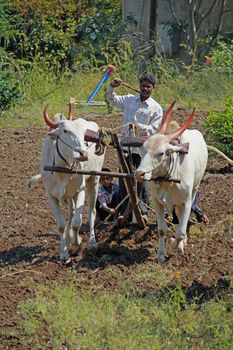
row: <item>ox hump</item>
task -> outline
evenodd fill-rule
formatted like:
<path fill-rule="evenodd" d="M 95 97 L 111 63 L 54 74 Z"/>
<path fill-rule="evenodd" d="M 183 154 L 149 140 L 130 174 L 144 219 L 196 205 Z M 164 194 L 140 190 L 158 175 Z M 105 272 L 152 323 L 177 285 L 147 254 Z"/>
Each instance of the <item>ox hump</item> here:
<path fill-rule="evenodd" d="M 97 125 L 98 124 L 92 121 L 88 121 L 82 118 L 77 118 L 79 119 L 75 119 L 74 121 L 77 126 L 81 128 L 88 129 L 95 131 L 98 131 L 99 130 L 99 126 Z"/>

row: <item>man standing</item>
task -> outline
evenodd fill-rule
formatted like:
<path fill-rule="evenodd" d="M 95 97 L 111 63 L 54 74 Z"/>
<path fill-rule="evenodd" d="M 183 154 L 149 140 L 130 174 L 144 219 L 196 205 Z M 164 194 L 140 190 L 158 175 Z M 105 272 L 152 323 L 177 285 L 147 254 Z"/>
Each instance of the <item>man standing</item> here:
<path fill-rule="evenodd" d="M 122 139 L 131 135 L 132 131 L 137 130 L 138 132 L 138 136 L 149 136 L 157 132 L 159 126 L 162 119 L 163 113 L 162 108 L 151 96 L 155 86 L 155 81 L 153 76 L 146 74 L 139 78 L 140 93 L 135 95 L 130 94 L 121 96 L 115 93 L 115 88 L 121 85 L 122 81 L 121 79 L 114 79 L 107 88 L 106 97 L 109 104 L 123 110 L 124 114 L 123 126 L 121 132 L 121 137 Z M 143 182 L 137 184 L 137 190 L 139 198 L 144 204 L 140 203 L 140 207 L 144 221 L 147 223 L 147 215 L 148 211 L 147 206 L 149 203 L 149 195 L 147 185 Z M 123 148 L 123 150 L 128 166 L 135 169 L 139 166 L 141 159 L 141 150 L 138 148 L 132 148 L 131 152 L 129 153 L 127 148 Z M 119 192 L 121 201 L 126 195 L 126 190 L 123 179 L 119 179 Z M 126 207 L 126 203 L 121 209 L 121 213 L 122 215 Z"/>

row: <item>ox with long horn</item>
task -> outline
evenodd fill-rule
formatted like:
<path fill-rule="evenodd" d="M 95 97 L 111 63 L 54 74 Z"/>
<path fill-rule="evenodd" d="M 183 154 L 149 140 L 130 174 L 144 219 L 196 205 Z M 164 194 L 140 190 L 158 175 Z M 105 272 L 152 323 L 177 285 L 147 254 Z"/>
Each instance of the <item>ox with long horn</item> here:
<path fill-rule="evenodd" d="M 82 213 L 85 201 L 86 192 L 88 195 L 89 230 L 90 230 L 88 246 L 95 249 L 97 246 L 94 229 L 95 217 L 96 213 L 95 206 L 98 189 L 98 183 L 99 179 L 98 175 L 76 173 L 70 174 L 49 173 L 46 169 L 47 165 L 62 167 L 67 169 L 80 170 L 90 173 L 90 171 L 101 171 L 104 160 L 104 154 L 99 155 L 95 154 L 95 143 L 87 144 L 85 140 L 85 136 L 87 129 L 96 135 L 100 127 L 94 122 L 79 118 L 72 120 L 72 106 L 69 107 L 68 120 L 60 113 L 55 115 L 56 119 L 52 121 L 48 114 L 48 105 L 44 110 L 44 120 L 51 129 L 47 134 L 43 144 L 40 166 L 40 174 L 34 180 L 34 182 L 39 181 L 42 177 L 49 202 L 53 210 L 60 236 L 60 257 L 61 261 L 66 263 L 70 260 L 68 248 L 71 243 L 75 252 L 82 241 L 79 233 L 82 222 Z M 67 216 L 64 216 L 61 207 L 64 204 L 67 208 Z"/>
<path fill-rule="evenodd" d="M 167 179 L 178 178 L 181 183 L 169 182 L 171 183 L 161 182 L 159 187 L 152 181 L 149 182 L 150 192 L 152 197 L 152 201 L 156 214 L 158 225 L 159 241 L 159 245 L 157 253 L 157 261 L 162 262 L 165 260 L 165 236 L 168 229 L 164 213 L 171 214 L 174 208 L 178 217 L 179 223 L 176 230 L 176 237 L 172 241 L 172 247 L 183 253 L 185 244 L 187 243 L 187 237 L 186 232 L 192 204 L 194 196 L 197 191 L 206 168 L 208 157 L 207 145 L 201 133 L 197 130 L 187 130 L 195 116 L 195 108 L 181 127 L 169 134 L 168 125 L 171 118 L 174 102 L 173 102 L 167 111 L 161 123 L 158 133 L 151 136 L 143 145 L 145 152 L 140 164 L 136 171 L 136 178 L 139 180 L 148 180 L 152 178 L 165 178 Z M 182 143 L 189 144 L 189 151 L 184 153 L 182 144 L 175 144 L 171 142 L 182 136 Z"/>

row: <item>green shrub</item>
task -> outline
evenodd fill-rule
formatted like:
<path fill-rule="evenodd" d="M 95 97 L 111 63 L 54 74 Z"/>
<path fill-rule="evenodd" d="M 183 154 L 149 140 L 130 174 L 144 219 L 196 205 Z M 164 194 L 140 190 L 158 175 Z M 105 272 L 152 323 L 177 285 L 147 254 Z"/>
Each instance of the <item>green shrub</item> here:
<path fill-rule="evenodd" d="M 18 83 L 13 81 L 10 74 L 1 74 L 0 77 L 0 113 L 5 110 L 8 110 L 16 105 L 17 102 L 22 99 L 23 95 Z"/>
<path fill-rule="evenodd" d="M 215 46 L 211 49 L 209 56 L 205 56 L 206 59 L 205 64 L 208 65 L 209 69 L 214 71 L 218 73 L 224 73 L 229 75 L 232 76 L 233 72 L 233 40 L 225 39 L 220 37 L 217 42 Z"/>
<path fill-rule="evenodd" d="M 204 125 L 207 129 L 208 134 L 211 136 L 216 143 L 216 145 L 219 149 L 230 157 L 233 157 L 233 97 L 229 97 L 226 101 L 223 112 L 218 112 L 210 113 L 204 122 Z"/>

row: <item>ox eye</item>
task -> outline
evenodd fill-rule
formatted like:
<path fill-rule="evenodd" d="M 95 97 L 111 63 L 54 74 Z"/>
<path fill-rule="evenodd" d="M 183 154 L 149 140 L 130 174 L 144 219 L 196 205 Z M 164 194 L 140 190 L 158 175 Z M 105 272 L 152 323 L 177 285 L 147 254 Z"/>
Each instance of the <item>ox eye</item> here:
<path fill-rule="evenodd" d="M 67 130 L 64 130 L 64 133 L 67 133 Z"/>

